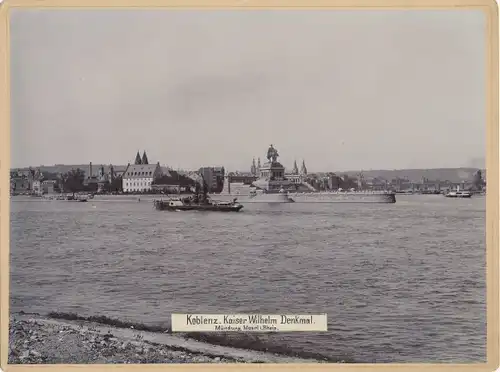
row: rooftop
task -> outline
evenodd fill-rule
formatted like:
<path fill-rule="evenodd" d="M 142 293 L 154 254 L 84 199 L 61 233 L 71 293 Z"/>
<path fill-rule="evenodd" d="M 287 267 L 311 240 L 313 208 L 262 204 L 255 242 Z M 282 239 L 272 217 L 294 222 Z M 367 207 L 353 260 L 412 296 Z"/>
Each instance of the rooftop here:
<path fill-rule="evenodd" d="M 161 173 L 161 167 L 157 164 L 130 164 L 124 174 L 124 178 L 136 178 L 153 177 L 157 173 Z"/>
<path fill-rule="evenodd" d="M 263 164 L 262 163 L 261 169 L 278 168 L 285 168 L 280 162 L 276 161 L 277 162 L 267 162 Z"/>

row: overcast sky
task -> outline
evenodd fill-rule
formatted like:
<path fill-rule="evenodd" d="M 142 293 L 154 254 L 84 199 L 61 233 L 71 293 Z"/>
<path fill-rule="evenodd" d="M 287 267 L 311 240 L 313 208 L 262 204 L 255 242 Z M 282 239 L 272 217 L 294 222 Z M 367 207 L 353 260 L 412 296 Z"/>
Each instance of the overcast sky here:
<path fill-rule="evenodd" d="M 150 161 L 173 167 L 192 168 L 223 165 L 230 170 L 249 170 L 253 156 L 264 158 L 271 142 L 279 150 L 281 162 L 289 168 L 304 158 L 309 170 L 391 169 L 469 166 L 476 159 L 484 159 L 486 114 L 485 105 L 485 18 L 481 12 L 472 10 L 428 11 L 302 11 L 86 10 L 14 10 L 10 19 L 12 106 L 12 166 L 96 163 L 124 164 L 134 161 L 137 150 L 146 150 Z"/>

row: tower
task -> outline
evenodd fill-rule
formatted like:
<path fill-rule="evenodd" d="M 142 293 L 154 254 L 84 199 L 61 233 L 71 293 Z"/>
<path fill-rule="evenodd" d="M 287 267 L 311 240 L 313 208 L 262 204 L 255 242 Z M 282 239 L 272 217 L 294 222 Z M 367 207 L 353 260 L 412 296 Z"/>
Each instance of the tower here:
<path fill-rule="evenodd" d="M 303 160 L 300 172 L 301 175 L 307 175 L 307 169 L 305 164 L 305 160 Z"/>
<path fill-rule="evenodd" d="M 135 161 L 135 165 L 139 165 L 142 164 L 142 161 L 138 150 L 136 156 Z"/>
<path fill-rule="evenodd" d="M 294 162 L 294 166 L 293 164 L 292 174 L 296 175 L 299 174 L 298 167 L 295 159 Z"/>
<path fill-rule="evenodd" d="M 252 162 L 251 169 L 251 174 L 255 176 L 257 172 L 255 160 L 255 159 L 254 157 Z"/>
<path fill-rule="evenodd" d="M 357 174 L 357 184 L 358 190 L 363 190 L 364 186 L 364 176 L 362 172 L 361 172 Z"/>
<path fill-rule="evenodd" d="M 145 164 L 147 165 L 148 163 L 149 165 L 148 160 L 145 150 L 143 153 L 142 160 L 142 162 L 140 163 Z"/>
<path fill-rule="evenodd" d="M 109 178 L 111 182 L 114 181 L 115 177 L 115 175 L 114 168 L 112 164 L 110 164 L 109 167 Z"/>
<path fill-rule="evenodd" d="M 104 167 L 102 164 L 101 167 L 99 169 L 99 175 L 98 179 L 99 181 L 103 181 L 105 178 L 105 172 Z"/>

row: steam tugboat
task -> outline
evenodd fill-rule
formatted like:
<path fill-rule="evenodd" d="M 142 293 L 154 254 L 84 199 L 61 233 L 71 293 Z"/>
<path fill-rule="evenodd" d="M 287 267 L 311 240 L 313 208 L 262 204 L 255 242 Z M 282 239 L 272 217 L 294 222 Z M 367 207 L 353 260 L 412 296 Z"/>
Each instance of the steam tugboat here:
<path fill-rule="evenodd" d="M 195 191 L 193 195 L 187 197 L 167 200 L 154 200 L 154 206 L 157 210 L 176 211 L 200 211 L 223 212 L 239 212 L 244 206 L 238 203 L 236 198 L 229 202 L 217 201 L 211 200 L 208 196 L 208 187 L 202 175 L 203 185 L 203 189 L 200 193 L 200 184 L 196 182 Z"/>

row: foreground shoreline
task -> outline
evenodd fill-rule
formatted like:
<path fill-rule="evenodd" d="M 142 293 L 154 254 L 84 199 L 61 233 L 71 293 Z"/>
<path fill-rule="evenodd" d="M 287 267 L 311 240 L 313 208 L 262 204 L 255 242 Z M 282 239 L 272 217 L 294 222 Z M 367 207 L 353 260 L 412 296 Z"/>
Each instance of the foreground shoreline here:
<path fill-rule="evenodd" d="M 155 363 L 316 363 L 325 361 L 280 355 L 270 352 L 264 352 L 211 344 L 164 332 L 156 332 L 148 330 L 138 330 L 131 326 L 129 328 L 119 327 L 83 320 L 71 320 L 21 312 L 10 315 L 8 364 L 108 364 L 119 363 L 132 364 Z"/>

